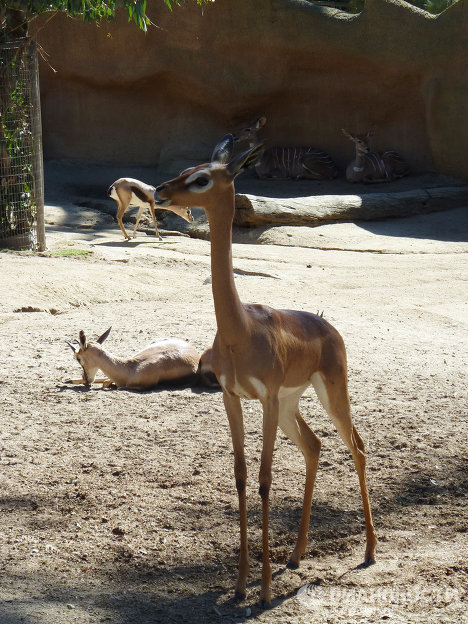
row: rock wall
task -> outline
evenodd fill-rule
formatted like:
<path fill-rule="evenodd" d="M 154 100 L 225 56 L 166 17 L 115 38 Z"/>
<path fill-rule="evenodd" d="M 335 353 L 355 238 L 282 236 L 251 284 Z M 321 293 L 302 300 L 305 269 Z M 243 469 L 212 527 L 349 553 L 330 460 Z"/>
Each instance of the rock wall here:
<path fill-rule="evenodd" d="M 95 25 L 57 15 L 39 33 L 38 38 L 56 72 L 41 62 L 41 86 L 45 157 L 170 167 L 184 160 L 206 159 L 218 138 L 263 113 L 269 120 L 261 136 L 267 144 L 311 145 L 328 151 L 342 169 L 352 156 L 354 146 L 341 134 L 341 127 L 358 132 L 374 128 L 374 149 L 395 148 L 403 154 L 414 170 L 435 170 L 468 178 L 468 98 L 467 11 L 463 0 L 436 17 L 399 0 L 367 0 L 363 13 L 353 16 L 334 9 L 320 8 L 301 0 L 219 0 L 202 8 L 190 0 L 170 12 L 162 0 L 149 0 L 148 13 L 155 24 L 146 34 L 127 22 L 127 16 L 121 13 L 115 22 Z"/>

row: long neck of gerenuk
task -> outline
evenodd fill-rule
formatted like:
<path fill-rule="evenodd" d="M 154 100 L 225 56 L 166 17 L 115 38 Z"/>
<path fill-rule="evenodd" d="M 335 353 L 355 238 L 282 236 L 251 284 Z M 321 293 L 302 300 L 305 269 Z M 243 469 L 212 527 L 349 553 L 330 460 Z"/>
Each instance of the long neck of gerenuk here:
<path fill-rule="evenodd" d="M 98 345 L 94 345 L 95 353 L 95 361 L 99 366 L 100 370 L 112 380 L 119 384 L 123 384 L 127 378 L 127 374 L 131 366 L 129 364 L 125 359 L 115 356 L 109 352 L 104 350 L 102 346 Z"/>
<path fill-rule="evenodd" d="M 210 228 L 211 253 L 212 289 L 219 336 L 226 345 L 231 346 L 241 343 L 248 335 L 248 321 L 247 316 L 238 294 L 234 280 L 232 260 L 232 224 L 235 207 L 235 193 L 232 185 L 225 190 L 220 199 L 220 205 L 218 210 L 213 210 L 208 213 Z"/>

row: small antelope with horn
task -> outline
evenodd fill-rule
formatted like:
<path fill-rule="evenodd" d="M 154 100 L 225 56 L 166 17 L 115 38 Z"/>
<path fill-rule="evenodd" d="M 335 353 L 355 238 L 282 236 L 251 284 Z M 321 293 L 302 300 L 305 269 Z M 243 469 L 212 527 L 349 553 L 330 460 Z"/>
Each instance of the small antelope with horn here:
<path fill-rule="evenodd" d="M 155 187 L 132 178 L 122 178 L 115 181 L 108 189 L 108 196 L 115 200 L 118 206 L 117 216 L 117 220 L 121 230 L 126 240 L 131 240 L 124 227 L 122 219 L 129 205 L 134 205 L 139 207 L 135 227 L 133 233 L 135 239 L 138 226 L 140 220 L 144 209 L 149 207 L 158 239 L 163 240 L 159 232 L 155 212 L 155 202 L 154 197 Z M 193 217 L 189 208 L 181 207 L 168 208 L 187 222 L 193 222 Z"/>
<path fill-rule="evenodd" d="M 291 147 L 275 146 L 266 149 L 255 166 L 256 175 L 261 179 L 274 179 L 278 180 L 291 179 L 297 180 L 301 179 L 322 180 L 335 178 L 338 172 L 335 164 L 327 153 L 311 147 Z M 266 117 L 262 116 L 257 119 L 249 126 L 240 130 L 234 137 L 237 141 L 247 140 L 251 148 L 260 143 L 257 133 L 266 123 Z"/>
<path fill-rule="evenodd" d="M 346 177 L 349 183 L 368 183 L 389 182 L 403 177 L 409 173 L 409 167 L 402 157 L 394 150 L 371 152 L 369 146 L 369 139 L 374 134 L 370 131 L 364 134 L 354 134 L 342 129 L 344 135 L 354 142 L 356 150 L 356 154 L 355 158 L 348 166 L 346 170 Z"/>
<path fill-rule="evenodd" d="M 83 370 L 83 378 L 71 382 L 75 384 L 83 383 L 88 387 L 93 383 L 102 383 L 102 388 L 108 388 L 113 384 L 119 387 L 137 390 L 144 390 L 149 389 L 163 382 L 188 382 L 197 380 L 199 376 L 200 355 L 194 347 L 184 340 L 169 338 L 156 341 L 131 357 L 127 358 L 118 357 L 105 350 L 101 345 L 109 335 L 111 327 L 94 342 L 88 342 L 82 329 L 79 333 L 79 339 L 72 342 L 66 341 L 74 353 Z M 206 361 L 204 373 L 209 376 L 209 366 L 211 359 L 208 351 L 203 354 Z M 108 377 L 96 379 L 96 374 L 100 370 Z"/>
<path fill-rule="evenodd" d="M 217 330 L 211 353 L 212 368 L 222 388 L 224 404 L 231 432 L 234 456 L 234 473 L 240 511 L 240 555 L 236 591 L 237 598 L 245 597 L 249 564 L 247 530 L 247 504 L 246 497 L 247 465 L 244 448 L 245 441 L 241 398 L 259 400 L 263 409 L 263 420 L 258 426 L 264 432 L 259 475 L 259 492 L 262 502 L 262 578 L 260 595 L 261 603 L 266 606 L 271 600 L 270 587 L 272 576 L 269 558 L 269 508 L 273 455 L 278 428 L 299 448 L 305 461 L 305 485 L 301 520 L 296 544 L 287 566 L 296 569 L 306 548 L 313 490 L 317 472 L 321 443 L 300 414 L 299 401 L 306 389 L 312 384 L 319 399 L 353 458 L 360 486 L 366 529 L 365 566 L 374 562 L 376 541 L 366 480 L 366 458 L 364 444 L 353 423 L 348 392 L 346 351 L 343 339 L 336 329 L 321 316 L 303 311 L 273 309 L 266 305 L 242 303 L 235 285 L 232 261 L 232 226 L 235 210 L 234 179 L 245 169 L 255 165 L 262 150 L 260 144 L 233 158 L 234 137 L 228 134 L 215 148 L 210 162 L 187 169 L 177 177 L 157 187 L 155 196 L 158 203 L 164 207 L 181 205 L 202 206 L 208 218 L 210 230 L 212 287 Z"/>

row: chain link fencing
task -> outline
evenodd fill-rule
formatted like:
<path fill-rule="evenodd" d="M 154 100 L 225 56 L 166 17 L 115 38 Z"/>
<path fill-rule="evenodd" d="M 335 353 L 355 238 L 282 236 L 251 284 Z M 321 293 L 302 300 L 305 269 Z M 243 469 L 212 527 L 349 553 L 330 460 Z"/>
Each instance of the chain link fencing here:
<path fill-rule="evenodd" d="M 0 45 L 0 248 L 25 249 L 36 251 L 45 251 L 44 208 L 44 189 L 39 81 L 36 41 L 23 38 L 14 42 Z"/>

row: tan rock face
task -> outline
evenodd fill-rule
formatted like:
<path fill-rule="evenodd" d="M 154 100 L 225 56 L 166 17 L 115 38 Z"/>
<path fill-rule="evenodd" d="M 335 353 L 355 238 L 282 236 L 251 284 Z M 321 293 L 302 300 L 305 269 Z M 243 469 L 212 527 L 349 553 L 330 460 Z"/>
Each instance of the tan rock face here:
<path fill-rule="evenodd" d="M 353 146 L 341 133 L 342 126 L 355 133 L 374 128 L 373 149 L 397 149 L 415 170 L 431 169 L 468 178 L 466 151 L 468 140 L 468 111 L 467 22 L 464 0 L 437 17 L 395 0 L 367 0 L 365 11 L 356 16 L 294 0 L 219 0 L 202 8 L 191 2 L 170 12 L 161 0 L 150 1 L 148 14 L 157 26 L 144 35 L 121 14 L 116 22 L 97 26 L 57 15 L 38 36 L 56 74 L 43 62 L 41 73 L 45 158 L 66 158 L 171 167 L 182 161 L 208 158 L 217 139 L 263 113 L 269 119 L 261 135 L 266 144 L 310 145 L 327 151 L 337 163 L 341 174 L 353 155 Z"/>

